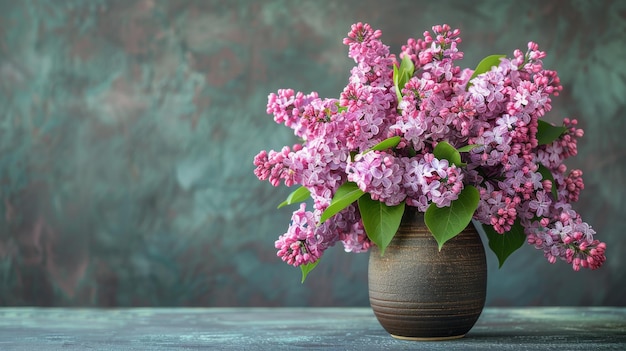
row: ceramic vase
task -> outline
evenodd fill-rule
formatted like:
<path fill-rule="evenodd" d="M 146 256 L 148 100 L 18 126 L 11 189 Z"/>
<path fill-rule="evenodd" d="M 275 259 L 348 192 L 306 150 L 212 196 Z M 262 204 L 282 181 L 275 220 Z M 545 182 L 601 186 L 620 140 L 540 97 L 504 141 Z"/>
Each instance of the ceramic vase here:
<path fill-rule="evenodd" d="M 369 296 L 372 309 L 383 328 L 395 338 L 413 340 L 443 340 L 463 337 L 476 323 L 484 307 L 486 295 L 487 269 L 485 252 L 480 236 L 472 223 L 458 235 L 445 243 L 440 251 L 436 241 L 425 224 L 423 213 L 407 206 L 398 231 L 382 256 L 379 249 L 375 247 L 371 250 L 368 271 Z"/>

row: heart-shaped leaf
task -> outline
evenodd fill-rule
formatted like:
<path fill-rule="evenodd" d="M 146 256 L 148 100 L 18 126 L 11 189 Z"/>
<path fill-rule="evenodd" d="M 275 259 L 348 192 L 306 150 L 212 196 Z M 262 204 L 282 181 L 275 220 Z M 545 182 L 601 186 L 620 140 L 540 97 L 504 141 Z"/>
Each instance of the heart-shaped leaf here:
<path fill-rule="evenodd" d="M 551 143 L 558 138 L 568 129 L 564 126 L 559 126 L 561 127 L 554 126 L 547 122 L 542 120 L 538 120 L 538 126 L 536 136 L 539 145 L 545 145 Z"/>
<path fill-rule="evenodd" d="M 433 203 L 430 204 L 424 216 L 425 222 L 431 232 L 438 243 L 440 251 L 444 243 L 457 235 L 466 228 L 470 222 L 475 211 L 477 209 L 480 197 L 478 190 L 474 187 L 470 185 L 466 185 L 459 195 L 457 199 L 453 201 L 449 207 L 438 207 Z"/>
<path fill-rule="evenodd" d="M 320 224 L 324 223 L 326 220 L 347 207 L 355 201 L 359 199 L 364 193 L 358 186 L 355 182 L 346 182 L 339 187 L 336 192 L 330 204 L 321 215 Z"/>
<path fill-rule="evenodd" d="M 396 233 L 399 227 L 405 208 L 405 203 L 403 202 L 395 206 L 388 206 L 384 203 L 376 200 L 372 200 L 370 196 L 362 196 L 358 201 L 359 209 L 364 227 L 369 239 L 378 246 L 382 255 Z"/>
<path fill-rule="evenodd" d="M 526 239 L 523 228 L 517 220 L 512 227 L 511 230 L 503 234 L 500 234 L 495 231 L 492 226 L 483 224 L 483 229 L 484 229 L 489 241 L 489 246 L 496 255 L 499 261 L 499 268 L 501 268 L 505 261 L 511 254 L 522 246 Z"/>
<path fill-rule="evenodd" d="M 288 196 L 286 200 L 279 204 L 277 208 L 281 208 L 285 206 L 304 201 L 308 199 L 310 195 L 310 192 L 306 187 L 302 186 L 295 190 Z"/>
<path fill-rule="evenodd" d="M 316 267 L 319 262 L 321 258 L 316 261 L 312 263 L 300 265 L 302 276 L 301 283 L 305 283 L 304 282 L 308 274 Z"/>

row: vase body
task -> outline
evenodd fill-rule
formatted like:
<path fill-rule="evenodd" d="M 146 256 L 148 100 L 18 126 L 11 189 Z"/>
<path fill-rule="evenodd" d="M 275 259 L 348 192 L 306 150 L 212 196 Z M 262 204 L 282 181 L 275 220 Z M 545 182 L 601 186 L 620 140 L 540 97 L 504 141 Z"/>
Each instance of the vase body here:
<path fill-rule="evenodd" d="M 373 247 L 370 254 L 368 272 L 368 281 L 370 304 L 378 320 L 385 330 L 394 337 L 402 339 L 425 340 L 442 340 L 462 337 L 471 329 L 479 317 L 484 307 L 486 295 L 487 271 L 485 252 L 480 236 L 472 223 L 458 235 L 445 243 L 439 252 L 437 243 L 425 224 L 423 213 L 407 206 L 398 231 L 381 257 L 379 248 Z"/>

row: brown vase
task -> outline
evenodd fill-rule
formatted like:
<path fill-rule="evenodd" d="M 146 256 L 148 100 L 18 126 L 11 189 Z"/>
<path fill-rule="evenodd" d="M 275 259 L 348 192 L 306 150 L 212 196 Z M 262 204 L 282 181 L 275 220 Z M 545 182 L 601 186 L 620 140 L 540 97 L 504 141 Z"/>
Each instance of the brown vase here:
<path fill-rule="evenodd" d="M 485 252 L 481 239 L 475 227 L 471 224 L 458 235 L 445 243 L 439 252 L 437 243 L 425 224 L 423 213 L 407 206 L 399 229 L 382 257 L 378 248 L 374 247 L 371 251 L 369 260 L 368 277 L 370 304 L 378 320 L 385 330 L 395 338 L 414 340 L 443 340 L 463 337 L 475 324 L 484 307 L 486 294 L 487 270 Z"/>

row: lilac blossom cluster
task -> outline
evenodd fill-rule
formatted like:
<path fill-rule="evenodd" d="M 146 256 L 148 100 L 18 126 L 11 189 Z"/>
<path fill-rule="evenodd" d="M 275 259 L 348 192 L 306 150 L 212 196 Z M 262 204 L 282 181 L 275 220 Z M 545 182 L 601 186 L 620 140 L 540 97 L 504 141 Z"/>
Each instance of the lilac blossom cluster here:
<path fill-rule="evenodd" d="M 372 244 L 366 235 L 356 203 L 351 205 L 320 225 L 321 214 L 329 205 L 337 189 L 347 181 L 353 182 L 373 199 L 392 207 L 403 202 L 424 212 L 431 204 L 441 207 L 449 207 L 466 185 L 472 185 L 480 191 L 480 201 L 473 218 L 504 235 L 518 222 L 523 228 L 528 243 L 543 251 L 548 261 L 565 260 L 576 270 L 583 268 L 597 269 L 605 260 L 605 244 L 594 239 L 595 232 L 571 207 L 584 187 L 581 170 L 568 170 L 563 161 L 577 153 L 577 139 L 584 135 L 575 120 L 564 119 L 565 132 L 552 142 L 540 145 L 537 135 L 540 118 L 551 109 L 551 96 L 557 96 L 562 89 L 557 73 L 543 68 L 542 59 L 547 55 L 534 43 L 529 43 L 526 51 L 515 50 L 512 58 L 504 58 L 487 72 L 472 77 L 473 71 L 456 66 L 454 62 L 464 57 L 458 46 L 461 41 L 460 32 L 445 25 L 435 26 L 420 39 L 409 39 L 402 49 L 398 59 L 410 58 L 415 68 L 414 73 L 402 88 L 399 100 L 392 76 L 398 60 L 380 40 L 381 32 L 361 23 L 353 25 L 343 43 L 349 47 L 349 55 L 355 62 L 348 83 L 338 99 L 323 99 L 314 92 L 309 94 L 283 89 L 269 96 L 267 110 L 277 122 L 291 128 L 303 142 L 279 151 L 262 151 L 254 158 L 255 176 L 276 186 L 300 184 L 310 190 L 314 208 L 308 211 L 304 202 L 293 214 L 289 228 L 275 243 L 279 257 L 294 266 L 316 262 L 327 248 L 340 241 L 348 252 L 365 252 Z M 462 153 L 464 167 L 434 157 L 434 147 L 443 140 L 456 148 L 474 145 L 469 151 Z M 372 150 L 372 146 L 395 135 L 401 138 L 397 146 L 384 150 Z"/>

